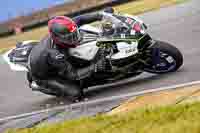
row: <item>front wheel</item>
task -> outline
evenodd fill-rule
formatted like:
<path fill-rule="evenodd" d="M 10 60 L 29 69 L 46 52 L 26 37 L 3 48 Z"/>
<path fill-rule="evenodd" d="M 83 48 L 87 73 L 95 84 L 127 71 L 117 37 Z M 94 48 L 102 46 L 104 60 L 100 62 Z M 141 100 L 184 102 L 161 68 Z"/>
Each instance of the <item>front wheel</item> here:
<path fill-rule="evenodd" d="M 144 70 L 145 71 L 152 73 L 162 74 L 163 73 L 173 72 L 177 70 L 182 66 L 183 62 L 183 56 L 181 52 L 175 47 L 170 44 L 161 41 L 157 41 L 150 49 L 151 57 L 151 61 L 149 65 L 145 65 Z"/>

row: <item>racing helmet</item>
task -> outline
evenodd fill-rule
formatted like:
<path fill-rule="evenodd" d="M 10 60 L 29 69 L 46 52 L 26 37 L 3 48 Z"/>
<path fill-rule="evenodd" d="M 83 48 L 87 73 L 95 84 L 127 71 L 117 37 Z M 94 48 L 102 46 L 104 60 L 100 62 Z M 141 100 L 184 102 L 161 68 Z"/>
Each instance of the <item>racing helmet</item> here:
<path fill-rule="evenodd" d="M 63 16 L 57 16 L 48 21 L 48 27 L 49 33 L 51 37 L 55 44 L 62 48 L 73 48 L 77 47 L 80 43 L 81 37 L 78 27 L 76 24 L 71 18 Z"/>

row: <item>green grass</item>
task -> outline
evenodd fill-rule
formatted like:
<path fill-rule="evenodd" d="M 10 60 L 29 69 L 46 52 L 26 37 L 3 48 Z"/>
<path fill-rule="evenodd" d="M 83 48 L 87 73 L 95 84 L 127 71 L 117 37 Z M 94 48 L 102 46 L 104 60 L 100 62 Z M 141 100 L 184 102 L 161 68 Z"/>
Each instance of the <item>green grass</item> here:
<path fill-rule="evenodd" d="M 1 48 L 0 50 L 0 54 L 5 52 L 9 50 L 11 48 L 7 47 L 9 48 Z"/>
<path fill-rule="evenodd" d="M 177 0 L 176 4 L 182 3 L 187 1 L 189 0 Z"/>
<path fill-rule="evenodd" d="M 185 1 L 187 0 L 139 0 L 135 1 L 120 5 L 115 7 L 115 9 L 119 12 L 123 13 L 127 13 L 135 15 L 148 11 L 156 9 L 159 9 L 160 7 L 167 6 L 174 4 L 180 3 Z M 46 26 L 44 27 L 38 28 L 31 31 L 25 32 L 17 35 L 4 38 L 1 38 L 0 41 L 0 49 L 3 48 L 7 48 L 15 45 L 17 41 L 32 40 L 39 40 L 43 37 L 48 33 L 47 27 Z"/>
<path fill-rule="evenodd" d="M 17 35 L 4 38 L 1 38 L 0 41 L 0 49 L 4 48 L 8 48 L 14 46 L 15 46 L 16 43 L 20 41 L 31 40 L 38 40 L 42 39 L 46 34 L 47 36 L 48 31 L 46 26 L 44 27 L 42 27 L 31 30 L 33 31 L 28 31 Z"/>
<path fill-rule="evenodd" d="M 188 0 L 137 0 L 139 1 L 134 1 L 127 4 L 124 4 L 116 7 L 115 9 L 116 9 L 120 12 L 131 14 L 137 15 L 138 14 L 148 11 L 159 9 L 162 7 L 171 5 L 176 4 L 178 4 L 186 1 Z"/>
<path fill-rule="evenodd" d="M 103 115 L 99 115 L 95 117 L 82 118 L 77 120 L 66 121 L 66 122 L 49 125 L 44 125 L 33 128 L 26 129 L 12 130 L 7 131 L 6 133 L 200 133 L 200 102 L 195 102 L 197 103 L 193 103 L 182 105 L 177 105 L 161 107 L 149 107 L 145 109 L 140 109 L 127 113 L 116 115 L 111 116 Z"/>

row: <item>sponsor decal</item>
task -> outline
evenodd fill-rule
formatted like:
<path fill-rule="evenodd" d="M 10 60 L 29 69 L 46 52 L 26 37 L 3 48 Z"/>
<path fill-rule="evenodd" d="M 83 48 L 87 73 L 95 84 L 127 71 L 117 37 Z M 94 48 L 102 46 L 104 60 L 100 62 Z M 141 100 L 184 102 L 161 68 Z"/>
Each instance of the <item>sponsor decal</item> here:
<path fill-rule="evenodd" d="M 131 25 L 133 24 L 134 20 L 128 17 L 125 22 Z"/>

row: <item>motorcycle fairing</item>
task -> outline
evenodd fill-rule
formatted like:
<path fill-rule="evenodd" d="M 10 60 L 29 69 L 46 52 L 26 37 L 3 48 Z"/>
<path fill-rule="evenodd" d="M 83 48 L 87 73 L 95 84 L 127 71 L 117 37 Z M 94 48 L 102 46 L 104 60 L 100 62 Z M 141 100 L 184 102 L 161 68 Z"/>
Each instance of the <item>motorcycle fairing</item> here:
<path fill-rule="evenodd" d="M 78 58 L 85 60 L 90 61 L 95 58 L 95 57 L 97 53 L 99 48 L 96 46 L 97 41 L 96 43 L 96 41 L 92 41 L 92 42 L 85 43 L 75 48 L 69 50 L 70 55 L 75 57 Z"/>
<path fill-rule="evenodd" d="M 120 59 L 129 57 L 138 53 L 138 45 L 137 41 L 135 42 L 131 42 L 130 44 L 126 42 L 117 42 L 116 45 L 119 52 L 118 52 L 110 57 L 112 58 L 110 59 L 117 60 L 115 59 Z"/>

